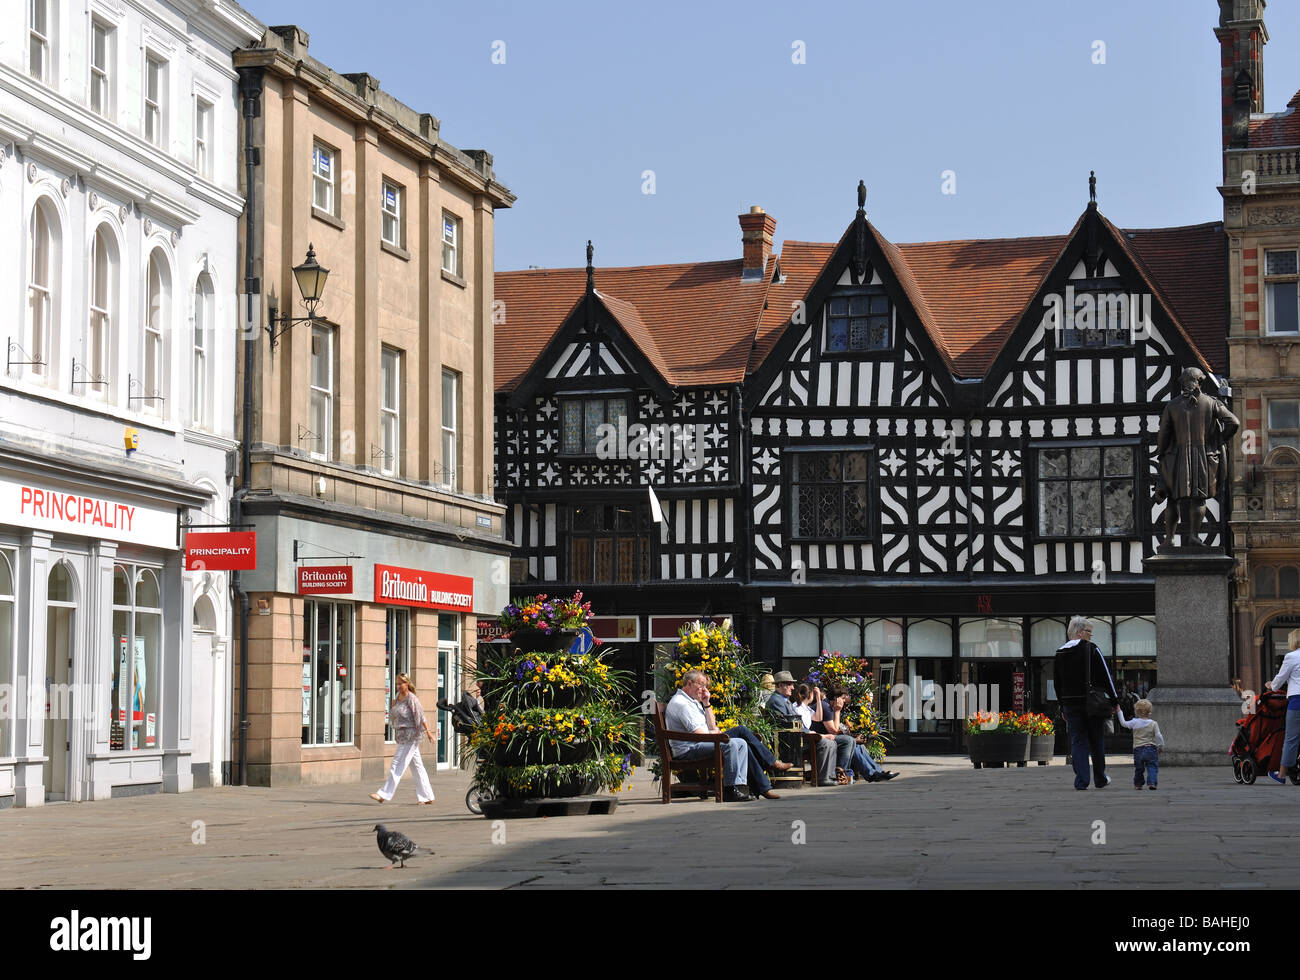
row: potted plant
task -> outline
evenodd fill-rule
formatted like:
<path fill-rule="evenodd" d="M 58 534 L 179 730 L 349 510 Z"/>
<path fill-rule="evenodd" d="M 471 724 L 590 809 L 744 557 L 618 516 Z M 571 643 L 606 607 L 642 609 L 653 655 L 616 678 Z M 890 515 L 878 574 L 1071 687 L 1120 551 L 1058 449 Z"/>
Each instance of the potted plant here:
<path fill-rule="evenodd" d="M 562 651 L 570 649 L 580 630 L 588 626 L 591 616 L 590 603 L 582 602 L 582 591 L 577 591 L 571 598 L 553 598 L 543 594 L 517 599 L 506 606 L 499 618 L 499 625 L 507 631 L 505 635 L 514 647 L 532 652 Z"/>
<path fill-rule="evenodd" d="M 1030 752 L 1028 761 L 1047 766 L 1055 756 L 1055 731 L 1053 721 L 1047 716 L 1040 713 L 1029 713 L 1020 717 L 1020 727 L 1030 735 Z"/>
<path fill-rule="evenodd" d="M 850 731 L 865 738 L 865 748 L 876 762 L 883 762 L 890 733 L 881 727 L 882 718 L 876 707 L 876 690 L 872 672 L 867 668 L 867 661 L 834 651 L 823 650 L 813 665 L 804 681 L 811 686 L 816 685 L 824 689 L 833 685 L 843 688 L 849 696 L 849 701 L 841 713 L 841 719 Z"/>
<path fill-rule="evenodd" d="M 696 621 L 683 625 L 679 631 L 679 641 L 671 652 L 656 663 L 656 693 L 660 701 L 666 701 L 672 697 L 689 670 L 702 670 L 711 679 L 710 702 L 716 724 L 721 732 L 742 724 L 770 744 L 774 735 L 772 725 L 759 709 L 761 688 L 759 679 L 769 670 L 765 665 L 751 661 L 747 650 L 736 637 L 730 619 L 719 623 Z"/>
<path fill-rule="evenodd" d="M 975 716 L 967 720 L 966 729 L 970 759 L 975 768 L 1003 767 L 1009 763 L 1024 764 L 1029 760 L 1030 734 L 1021 729 L 1019 716 L 1011 712 L 999 713 L 977 712 Z"/>

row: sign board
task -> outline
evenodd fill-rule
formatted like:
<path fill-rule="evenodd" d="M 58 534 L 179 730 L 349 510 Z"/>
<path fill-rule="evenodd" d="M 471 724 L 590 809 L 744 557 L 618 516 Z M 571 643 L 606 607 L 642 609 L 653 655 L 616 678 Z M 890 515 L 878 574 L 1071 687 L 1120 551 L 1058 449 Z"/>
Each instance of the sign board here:
<path fill-rule="evenodd" d="M 590 629 L 585 627 L 580 630 L 569 651 L 571 654 L 584 655 L 591 652 L 595 645 L 595 639 Z"/>
<path fill-rule="evenodd" d="M 492 642 L 504 636 L 507 631 L 496 619 L 479 618 L 477 622 L 477 640 L 479 644 Z"/>
<path fill-rule="evenodd" d="M 1012 685 L 1013 703 L 1013 710 L 1017 712 L 1023 712 L 1025 709 L 1025 686 L 1024 684 L 1025 676 L 1023 671 L 1015 671 L 1012 675 L 1013 681 Z"/>
<path fill-rule="evenodd" d="M 298 594 L 303 595 L 330 594 L 351 594 L 353 590 L 353 568 L 346 566 L 298 566 L 297 573 Z"/>
<path fill-rule="evenodd" d="M 595 636 L 603 642 L 618 641 L 627 641 L 634 642 L 640 639 L 639 618 L 635 616 L 625 616 L 621 617 L 593 617 L 590 622 L 590 627 Z"/>
<path fill-rule="evenodd" d="M 374 601 L 378 603 L 467 612 L 473 611 L 474 578 L 436 572 L 376 564 L 374 568 Z"/>
<path fill-rule="evenodd" d="M 185 567 L 187 571 L 202 570 L 254 570 L 257 566 L 256 543 L 256 531 L 243 532 L 222 532 L 218 533 L 188 532 L 185 539 Z"/>
<path fill-rule="evenodd" d="M 679 637 L 679 630 L 683 625 L 698 620 L 720 625 L 726 620 L 731 618 L 730 615 L 717 615 L 706 618 L 695 615 L 690 616 L 651 616 L 649 622 L 649 641 L 677 641 Z"/>
<path fill-rule="evenodd" d="M 59 490 L 38 482 L 25 482 L 0 478 L 0 523 L 87 537 L 93 537 L 173 550 L 177 547 L 176 532 L 178 516 L 175 509 L 156 509 L 109 498 Z"/>

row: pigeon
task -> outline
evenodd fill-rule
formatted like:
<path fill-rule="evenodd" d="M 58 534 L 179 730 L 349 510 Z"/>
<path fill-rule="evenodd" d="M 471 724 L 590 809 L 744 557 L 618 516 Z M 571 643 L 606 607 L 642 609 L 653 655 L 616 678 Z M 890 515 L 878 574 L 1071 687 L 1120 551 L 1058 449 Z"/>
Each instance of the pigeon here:
<path fill-rule="evenodd" d="M 429 849 L 417 846 L 406 836 L 399 832 L 387 830 L 383 824 L 378 824 L 372 828 L 376 833 L 378 847 L 382 854 L 391 861 L 398 862 L 399 868 L 404 868 L 405 859 L 412 857 L 420 851 L 433 852 Z M 394 866 L 390 863 L 389 870 Z"/>

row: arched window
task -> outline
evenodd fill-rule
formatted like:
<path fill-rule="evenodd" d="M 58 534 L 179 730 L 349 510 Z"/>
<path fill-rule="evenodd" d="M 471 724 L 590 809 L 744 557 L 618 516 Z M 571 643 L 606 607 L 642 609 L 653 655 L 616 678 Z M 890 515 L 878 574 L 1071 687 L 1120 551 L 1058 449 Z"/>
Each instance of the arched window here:
<path fill-rule="evenodd" d="M 101 225 L 95 232 L 91 253 L 89 317 L 88 330 L 83 354 L 86 386 L 93 395 L 102 399 L 107 394 L 112 358 L 112 344 L 118 297 L 118 265 L 119 257 L 115 241 L 107 226 Z"/>
<path fill-rule="evenodd" d="M 1294 566 L 1284 566 L 1279 570 L 1278 581 L 1278 597 L 1283 598 L 1295 598 L 1300 597 L 1300 571 Z"/>
<path fill-rule="evenodd" d="M 30 365 L 30 374 L 47 381 L 54 376 L 53 359 L 57 310 L 55 289 L 59 279 L 59 231 L 58 218 L 48 201 L 40 200 L 33 208 L 29 228 L 28 297 L 28 318 L 26 344 L 27 360 L 37 363 Z"/>
<path fill-rule="evenodd" d="M 192 396 L 192 423 L 197 427 L 206 425 L 208 421 L 209 360 L 213 323 L 213 302 L 214 292 L 210 277 L 205 272 L 200 274 L 195 285 L 193 300 L 193 326 L 191 380 Z"/>
<path fill-rule="evenodd" d="M 165 374 L 164 339 L 169 311 L 170 285 L 165 259 L 160 250 L 155 249 L 150 255 L 147 274 L 145 320 L 142 341 L 141 393 L 146 399 L 142 404 L 151 412 L 161 412 L 163 390 Z"/>
<path fill-rule="evenodd" d="M 1261 566 L 1256 569 L 1255 576 L 1255 593 L 1257 598 L 1271 598 L 1277 595 L 1273 568 L 1269 566 Z"/>

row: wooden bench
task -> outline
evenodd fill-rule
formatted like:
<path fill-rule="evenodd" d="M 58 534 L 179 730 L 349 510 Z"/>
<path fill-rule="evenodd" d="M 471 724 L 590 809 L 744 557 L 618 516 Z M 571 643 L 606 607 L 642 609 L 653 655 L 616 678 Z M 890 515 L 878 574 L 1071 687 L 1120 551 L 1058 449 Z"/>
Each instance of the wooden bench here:
<path fill-rule="evenodd" d="M 819 768 L 817 758 L 817 745 L 821 738 L 819 734 L 803 732 L 802 723 L 795 723 L 789 728 L 782 728 L 782 719 L 769 712 L 768 717 L 775 727 L 775 742 L 773 754 L 782 761 L 788 761 L 797 766 L 803 781 L 810 781 L 813 787 L 819 787 Z M 798 745 L 798 758 L 782 759 L 779 749 L 782 743 L 781 735 L 798 735 L 798 740 L 792 738 L 788 740 Z"/>
<path fill-rule="evenodd" d="M 722 755 L 722 745 L 730 741 L 730 737 L 722 733 L 714 734 L 681 732 L 668 730 L 665 721 L 665 704 L 656 701 L 654 707 L 654 720 L 655 734 L 660 760 L 660 777 L 662 784 L 663 803 L 669 804 L 673 794 L 704 796 L 711 792 L 715 794 L 717 804 L 724 802 L 724 767 Z M 670 739 L 677 741 L 708 743 L 714 746 L 713 755 L 690 760 L 677 760 L 672 757 Z M 680 782 L 673 784 L 673 772 L 694 771 L 704 774 L 711 770 L 714 774 L 713 782 Z"/>

